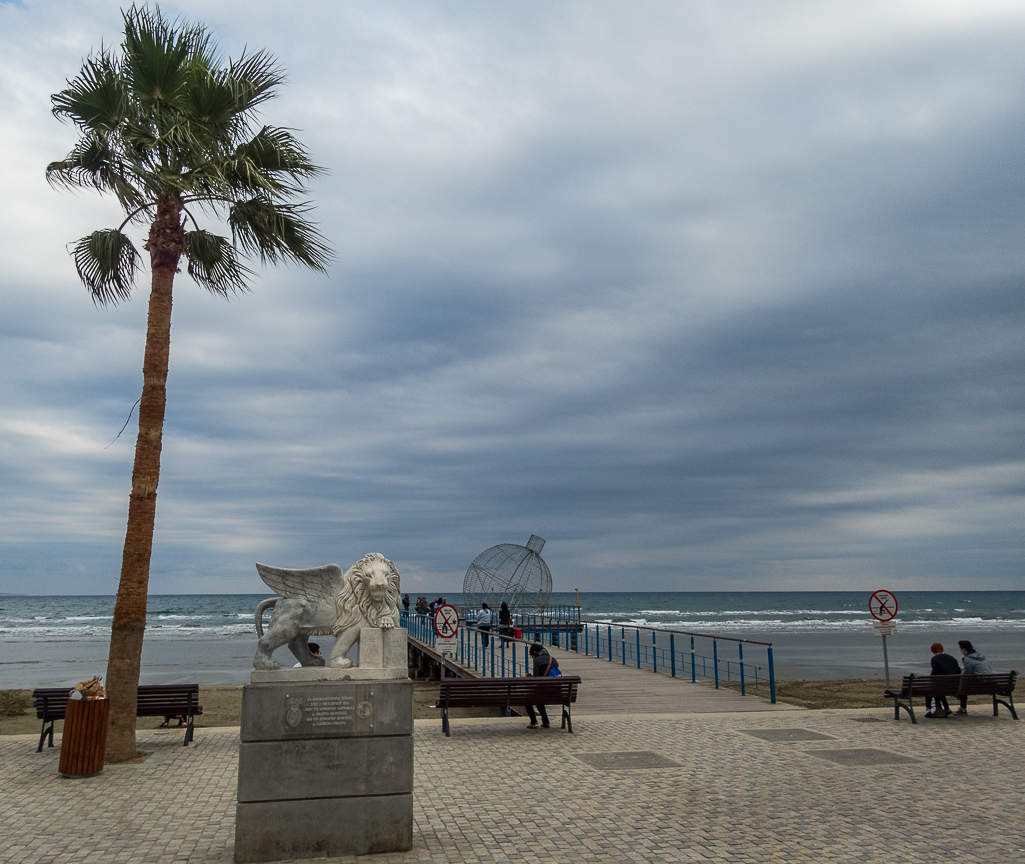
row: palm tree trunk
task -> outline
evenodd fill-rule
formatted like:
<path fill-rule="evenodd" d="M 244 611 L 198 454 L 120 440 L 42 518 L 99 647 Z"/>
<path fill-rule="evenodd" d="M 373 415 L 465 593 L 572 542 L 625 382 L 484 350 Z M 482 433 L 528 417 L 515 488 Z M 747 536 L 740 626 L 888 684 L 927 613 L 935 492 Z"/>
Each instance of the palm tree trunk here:
<path fill-rule="evenodd" d="M 150 251 L 152 276 L 143 372 L 144 379 L 139 411 L 139 431 L 136 446 L 126 535 L 121 573 L 113 619 L 107 673 L 107 695 L 111 702 L 105 757 L 107 762 L 115 763 L 134 759 L 136 755 L 136 716 L 142 645 L 146 619 L 148 584 L 155 518 L 168 373 L 173 280 L 184 245 L 180 199 L 161 196 L 146 248 Z"/>

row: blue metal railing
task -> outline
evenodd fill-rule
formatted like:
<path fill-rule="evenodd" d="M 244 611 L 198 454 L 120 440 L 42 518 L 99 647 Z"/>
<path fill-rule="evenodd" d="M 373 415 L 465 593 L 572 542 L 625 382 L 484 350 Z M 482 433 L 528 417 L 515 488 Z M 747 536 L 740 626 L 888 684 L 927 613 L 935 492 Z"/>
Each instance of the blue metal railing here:
<path fill-rule="evenodd" d="M 464 622 L 459 627 L 453 660 L 488 677 L 517 677 L 530 674 L 529 645 L 535 641 L 602 659 L 677 677 L 689 677 L 692 682 L 702 679 L 714 682 L 716 689 L 722 684 L 737 686 L 743 696 L 749 690 L 768 696 L 772 703 L 776 702 L 773 652 L 771 643 L 683 631 L 640 626 L 582 623 L 575 617 L 565 618 L 527 614 L 513 616 L 513 627 L 521 631 L 522 638 L 518 639 L 498 633 L 497 628 L 487 632 Z M 432 647 L 437 647 L 432 617 L 402 612 L 401 620 L 411 636 Z M 765 664 L 755 663 L 744 656 L 744 645 L 765 648 Z M 720 643 L 736 645 L 736 660 L 720 654 Z M 651 643 L 641 636 L 643 630 L 651 633 Z"/>

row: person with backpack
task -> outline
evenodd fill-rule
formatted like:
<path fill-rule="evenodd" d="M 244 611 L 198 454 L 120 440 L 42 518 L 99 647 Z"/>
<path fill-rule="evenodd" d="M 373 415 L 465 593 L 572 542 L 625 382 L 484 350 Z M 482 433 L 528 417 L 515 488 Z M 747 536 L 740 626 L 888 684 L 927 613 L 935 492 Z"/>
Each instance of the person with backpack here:
<path fill-rule="evenodd" d="M 529 653 L 533 660 L 533 668 L 532 675 L 536 677 L 561 676 L 558 661 L 552 657 L 544 646 L 538 643 L 533 643 L 529 649 Z M 531 723 L 526 728 L 533 729 L 538 729 L 537 712 L 541 717 L 541 726 L 546 729 L 550 728 L 549 719 L 544 705 L 527 705 L 526 709 Z"/>

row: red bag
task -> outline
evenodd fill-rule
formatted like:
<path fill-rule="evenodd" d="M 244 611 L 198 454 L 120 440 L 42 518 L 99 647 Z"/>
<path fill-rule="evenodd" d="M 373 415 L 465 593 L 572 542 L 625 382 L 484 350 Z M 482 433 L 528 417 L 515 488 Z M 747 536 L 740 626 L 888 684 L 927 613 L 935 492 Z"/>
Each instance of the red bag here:
<path fill-rule="evenodd" d="M 522 638 L 522 633 L 520 628 L 515 628 L 514 631 L 514 636 L 517 640 Z"/>

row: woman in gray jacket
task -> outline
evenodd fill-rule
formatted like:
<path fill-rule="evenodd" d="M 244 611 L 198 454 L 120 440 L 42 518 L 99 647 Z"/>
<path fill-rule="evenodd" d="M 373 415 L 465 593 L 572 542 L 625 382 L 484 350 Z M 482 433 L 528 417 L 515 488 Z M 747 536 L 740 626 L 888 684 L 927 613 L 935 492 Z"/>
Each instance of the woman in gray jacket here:
<path fill-rule="evenodd" d="M 976 675 L 993 674 L 993 669 L 983 654 L 975 650 L 970 640 L 961 640 L 957 643 L 964 658 L 962 675 Z M 960 706 L 955 714 L 967 714 L 967 696 L 959 696 Z"/>

